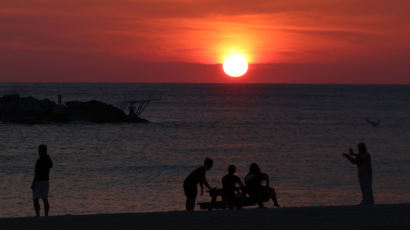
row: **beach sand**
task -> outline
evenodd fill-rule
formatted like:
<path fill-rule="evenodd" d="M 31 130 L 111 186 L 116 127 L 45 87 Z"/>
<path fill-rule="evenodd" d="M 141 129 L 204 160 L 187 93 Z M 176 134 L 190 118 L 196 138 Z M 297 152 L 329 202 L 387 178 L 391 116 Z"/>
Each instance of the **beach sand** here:
<path fill-rule="evenodd" d="M 77 230 L 94 229 L 102 230 L 109 229 L 118 229 L 122 230 L 135 229 L 164 229 L 168 230 L 175 229 L 316 229 L 410 229 L 410 204 L 398 204 L 396 205 L 352 206 L 326 207 L 309 207 L 293 208 L 226 210 L 218 211 L 199 211 L 191 212 L 179 211 L 155 213 L 104 214 L 92 215 L 82 215 L 76 216 L 72 215 L 44 217 L 38 218 L 33 217 L 15 218 L 4 218 L 0 219 L 0 230 L 19 229 L 79 229 Z"/>

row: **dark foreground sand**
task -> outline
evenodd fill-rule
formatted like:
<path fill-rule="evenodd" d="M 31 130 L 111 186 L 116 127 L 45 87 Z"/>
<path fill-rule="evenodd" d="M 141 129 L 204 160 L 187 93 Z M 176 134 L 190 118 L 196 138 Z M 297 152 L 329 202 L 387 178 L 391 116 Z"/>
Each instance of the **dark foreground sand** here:
<path fill-rule="evenodd" d="M 36 218 L 35 217 L 19 218 L 8 218 L 0 219 L 0 230 L 17 229 L 74 229 L 83 230 L 94 229 L 98 230 L 113 229 L 125 230 L 130 229 L 162 229 L 166 230 L 175 229 L 316 229 L 410 229 L 410 204 L 400 204 L 398 205 L 353 206 L 333 207 L 315 207 L 293 208 L 267 209 L 247 209 L 241 210 L 182 212 L 146 213 L 120 214 L 85 215 L 81 216 L 60 216 Z"/>

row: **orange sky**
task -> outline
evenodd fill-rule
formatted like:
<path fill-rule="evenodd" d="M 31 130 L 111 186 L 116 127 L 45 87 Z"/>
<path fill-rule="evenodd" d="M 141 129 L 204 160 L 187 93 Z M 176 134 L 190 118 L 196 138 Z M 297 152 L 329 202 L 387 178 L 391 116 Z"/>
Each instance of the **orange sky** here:
<path fill-rule="evenodd" d="M 0 81 L 49 81 L 168 82 L 249 82 L 296 83 L 410 83 L 410 42 L 410 1 L 390 0 L 311 0 L 256 0 L 248 1 L 226 0 L 38 0 L 1 0 L 0 5 Z M 220 64 L 226 55 L 240 52 L 251 62 L 248 74 L 239 79 L 232 79 L 223 74 Z"/>

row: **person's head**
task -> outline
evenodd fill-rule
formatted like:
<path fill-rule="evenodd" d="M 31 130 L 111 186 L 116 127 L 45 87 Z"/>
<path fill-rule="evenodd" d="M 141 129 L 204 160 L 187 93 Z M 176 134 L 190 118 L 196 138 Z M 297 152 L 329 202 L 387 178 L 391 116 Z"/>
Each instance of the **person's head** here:
<path fill-rule="evenodd" d="M 47 146 L 43 144 L 41 145 L 39 145 L 38 150 L 40 156 L 45 156 L 47 153 Z"/>
<path fill-rule="evenodd" d="M 362 142 L 358 144 L 358 149 L 359 153 L 366 153 L 367 151 L 367 149 L 365 143 Z"/>
<path fill-rule="evenodd" d="M 229 165 L 228 170 L 228 174 L 234 174 L 236 170 L 236 169 L 235 165 Z"/>
<path fill-rule="evenodd" d="M 213 165 L 213 160 L 210 158 L 206 158 L 204 162 L 204 165 L 206 169 L 207 170 L 211 169 Z"/>
<path fill-rule="evenodd" d="M 251 173 L 260 173 L 260 169 L 258 165 L 256 163 L 252 163 L 250 166 L 249 171 Z"/>

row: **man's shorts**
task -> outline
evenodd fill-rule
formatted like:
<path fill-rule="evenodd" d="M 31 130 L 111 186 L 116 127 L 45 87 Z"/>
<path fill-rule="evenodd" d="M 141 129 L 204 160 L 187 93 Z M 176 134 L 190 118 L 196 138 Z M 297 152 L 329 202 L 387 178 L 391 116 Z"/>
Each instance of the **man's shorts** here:
<path fill-rule="evenodd" d="M 47 180 L 43 180 L 45 181 L 39 181 L 35 182 L 34 187 L 33 191 L 32 189 L 33 199 L 48 199 L 49 187 L 49 181 Z"/>
<path fill-rule="evenodd" d="M 196 198 L 197 194 L 197 185 L 193 183 L 188 183 L 184 182 L 184 187 L 183 185 L 185 195 L 188 197 L 192 198 Z"/>

